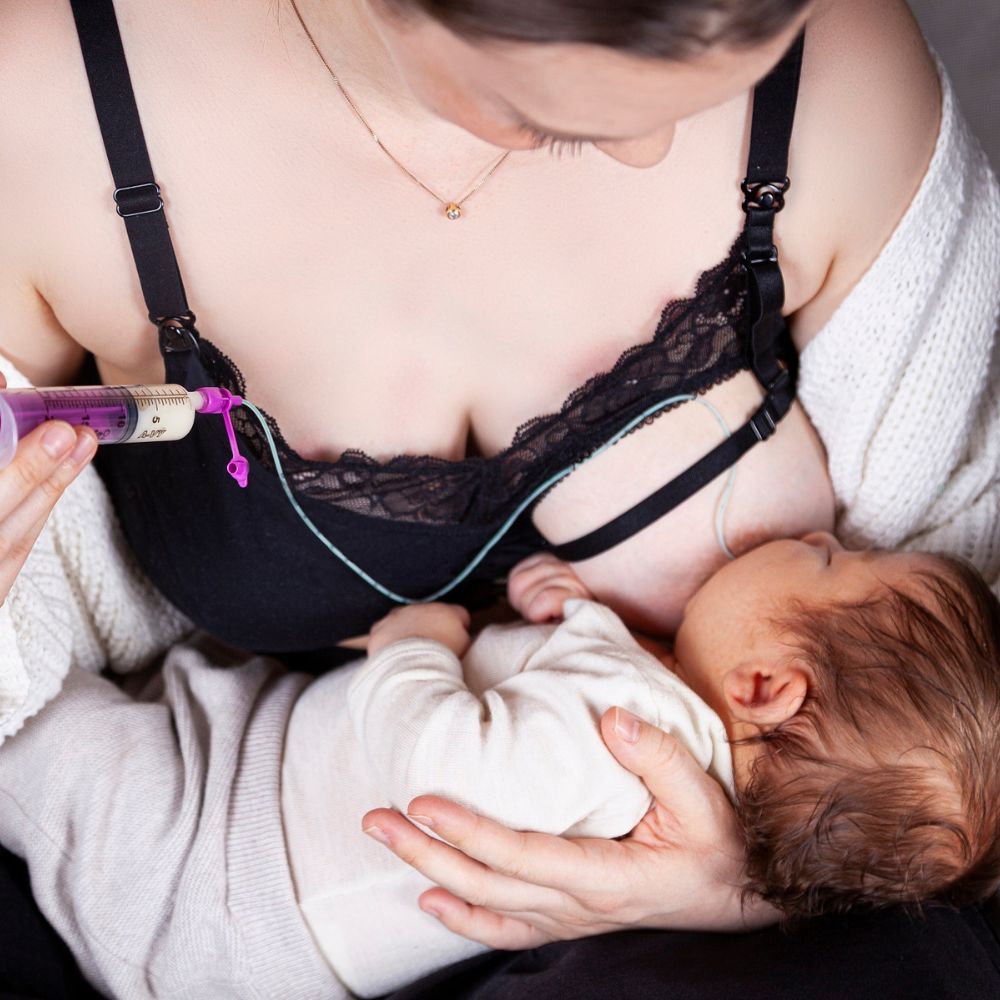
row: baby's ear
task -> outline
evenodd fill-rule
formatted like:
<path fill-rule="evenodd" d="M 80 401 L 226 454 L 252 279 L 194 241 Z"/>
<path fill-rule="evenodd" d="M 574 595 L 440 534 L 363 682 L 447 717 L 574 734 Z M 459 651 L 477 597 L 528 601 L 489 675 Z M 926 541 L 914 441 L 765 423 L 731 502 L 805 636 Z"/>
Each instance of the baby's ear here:
<path fill-rule="evenodd" d="M 729 671 L 723 678 L 723 693 L 728 707 L 734 719 L 752 724 L 762 729 L 774 727 L 788 720 L 798 713 L 808 693 L 810 676 L 805 667 L 792 658 L 773 663 L 760 661 L 743 663 Z"/>

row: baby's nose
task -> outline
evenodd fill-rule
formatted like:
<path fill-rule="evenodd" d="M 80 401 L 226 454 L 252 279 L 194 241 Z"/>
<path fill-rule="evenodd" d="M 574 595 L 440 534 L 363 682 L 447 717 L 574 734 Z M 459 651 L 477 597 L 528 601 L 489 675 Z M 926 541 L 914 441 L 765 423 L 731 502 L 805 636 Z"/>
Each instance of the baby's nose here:
<path fill-rule="evenodd" d="M 811 532 L 801 537 L 801 541 L 806 544 L 815 547 L 827 547 L 834 551 L 843 551 L 844 547 L 836 538 L 832 533 L 824 531 Z"/>

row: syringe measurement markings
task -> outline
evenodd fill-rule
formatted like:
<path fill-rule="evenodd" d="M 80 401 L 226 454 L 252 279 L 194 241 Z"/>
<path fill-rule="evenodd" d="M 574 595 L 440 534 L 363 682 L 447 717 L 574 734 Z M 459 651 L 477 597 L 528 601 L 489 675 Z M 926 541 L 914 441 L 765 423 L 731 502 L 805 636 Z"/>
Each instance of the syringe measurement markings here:
<path fill-rule="evenodd" d="M 72 397 L 64 396 L 57 399 L 52 399 L 42 395 L 41 397 L 46 415 L 51 420 L 55 413 L 55 419 L 68 408 L 89 410 L 94 409 L 107 410 L 116 406 L 123 414 L 127 408 L 126 402 L 118 399 L 102 397 L 77 395 Z"/>
<path fill-rule="evenodd" d="M 128 411 L 126 403 L 122 400 L 77 392 L 65 392 L 56 400 L 41 394 L 46 420 L 61 419 L 65 416 L 67 407 L 84 413 L 78 418 L 80 426 L 90 427 L 97 436 L 99 442 L 108 439 L 112 433 L 112 427 L 94 427 L 91 422 L 93 418 L 91 410 L 97 410 L 101 415 L 101 422 L 114 421 L 116 429 L 120 431 L 128 425 Z"/>
<path fill-rule="evenodd" d="M 158 409 L 160 405 L 173 407 L 190 405 L 190 398 L 187 392 L 163 391 L 152 392 L 147 390 L 141 393 L 134 393 L 133 397 L 137 405 L 141 409 L 153 408 Z"/>

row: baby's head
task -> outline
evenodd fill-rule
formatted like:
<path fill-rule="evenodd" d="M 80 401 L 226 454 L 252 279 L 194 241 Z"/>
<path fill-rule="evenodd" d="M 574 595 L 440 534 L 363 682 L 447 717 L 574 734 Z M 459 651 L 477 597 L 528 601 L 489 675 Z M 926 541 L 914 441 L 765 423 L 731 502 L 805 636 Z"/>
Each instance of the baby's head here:
<path fill-rule="evenodd" d="M 976 572 L 960 563 L 927 555 L 845 551 L 830 534 L 818 534 L 764 545 L 719 571 L 690 601 L 675 646 L 679 674 L 722 715 L 733 744 L 739 814 L 747 839 L 749 889 L 765 897 L 789 917 L 937 899 L 961 903 L 985 897 L 1000 879 L 1000 604 Z"/>

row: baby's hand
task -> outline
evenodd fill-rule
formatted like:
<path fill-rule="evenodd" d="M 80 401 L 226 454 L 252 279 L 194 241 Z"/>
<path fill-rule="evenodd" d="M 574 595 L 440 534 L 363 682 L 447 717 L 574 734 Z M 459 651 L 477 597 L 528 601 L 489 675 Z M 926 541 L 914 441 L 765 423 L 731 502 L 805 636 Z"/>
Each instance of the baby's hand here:
<path fill-rule="evenodd" d="M 548 553 L 543 552 L 528 557 L 515 566 L 508 577 L 508 602 L 527 621 L 535 623 L 562 619 L 564 602 L 570 598 L 594 599 L 592 595 L 568 564 Z"/>
<path fill-rule="evenodd" d="M 459 657 L 465 653 L 470 643 L 469 627 L 470 619 L 468 611 L 460 606 L 442 603 L 431 603 L 404 606 L 394 609 L 372 627 L 367 646 L 368 654 L 373 655 L 391 643 L 408 638 L 419 637 L 431 639 L 441 643 Z"/>

